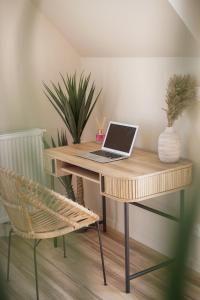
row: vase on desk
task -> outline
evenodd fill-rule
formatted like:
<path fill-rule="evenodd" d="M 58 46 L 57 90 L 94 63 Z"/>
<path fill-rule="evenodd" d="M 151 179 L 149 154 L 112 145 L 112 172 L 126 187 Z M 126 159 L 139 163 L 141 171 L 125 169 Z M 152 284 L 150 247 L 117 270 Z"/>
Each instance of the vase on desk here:
<path fill-rule="evenodd" d="M 181 146 L 180 139 L 178 135 L 175 131 L 173 127 L 166 127 L 164 131 L 164 132 L 161 133 L 158 140 L 158 152 L 159 158 L 162 162 L 171 163 L 177 162 L 180 158 Z"/>

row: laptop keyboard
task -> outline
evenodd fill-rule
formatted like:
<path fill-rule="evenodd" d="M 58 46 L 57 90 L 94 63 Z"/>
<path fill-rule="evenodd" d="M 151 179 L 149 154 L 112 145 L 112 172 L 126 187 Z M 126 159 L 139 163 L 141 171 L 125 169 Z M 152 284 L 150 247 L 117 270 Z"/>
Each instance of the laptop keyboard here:
<path fill-rule="evenodd" d="M 93 154 L 109 158 L 113 159 L 115 158 L 119 158 L 123 156 L 118 154 L 117 154 L 106 151 L 100 150 L 96 151 L 93 151 L 92 154 Z"/>

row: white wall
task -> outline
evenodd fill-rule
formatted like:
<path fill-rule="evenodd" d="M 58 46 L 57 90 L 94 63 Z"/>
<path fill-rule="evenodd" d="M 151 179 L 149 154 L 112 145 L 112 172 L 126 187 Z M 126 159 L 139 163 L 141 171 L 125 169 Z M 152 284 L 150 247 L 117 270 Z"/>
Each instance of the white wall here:
<path fill-rule="evenodd" d="M 63 126 L 59 118 L 43 93 L 42 81 L 49 83 L 50 80 L 57 80 L 60 72 L 64 74 L 68 72 L 73 72 L 80 67 L 80 60 L 78 55 L 64 37 L 48 19 L 32 5 L 30 1 L 24 0 L 0 0 L 0 100 L 1 104 L 0 115 L 0 130 L 7 130 L 37 127 L 46 128 L 49 132 L 53 132 L 57 128 Z"/>
<path fill-rule="evenodd" d="M 82 69 L 91 72 L 98 86 L 103 88 L 102 96 L 98 106 L 98 115 L 106 116 L 107 121 L 113 120 L 135 124 L 140 126 L 136 143 L 136 146 L 151 150 L 157 150 L 158 135 L 162 132 L 167 124 L 166 116 L 162 108 L 165 107 L 165 98 L 166 88 L 169 77 L 175 73 L 180 74 L 190 73 L 198 76 L 198 72 L 199 60 L 192 58 L 82 58 Z M 130 233 L 133 238 L 163 253 L 169 254 L 170 239 L 175 232 L 175 227 L 174 222 L 166 220 L 160 217 L 144 211 L 138 208 L 130 208 Z M 199 127 L 200 119 L 199 115 L 200 109 L 200 103 L 196 103 L 196 105 L 188 110 L 175 124 L 175 128 L 180 135 L 182 140 L 182 156 L 192 159 L 195 163 L 195 166 L 198 170 L 200 161 L 199 150 L 200 132 Z M 174 195 L 166 196 L 151 200 L 144 201 L 145 204 L 173 213 L 178 213 L 178 205 L 179 193 Z M 113 201 L 107 201 L 109 209 L 108 214 L 109 224 L 118 230 L 123 231 L 123 206 Z M 96 198 L 99 200 L 96 206 L 100 212 L 100 198 L 98 197 L 97 188 L 93 185 L 93 196 L 89 201 L 91 206 L 95 209 L 93 198 Z M 193 259 L 196 268 L 200 270 L 200 259 L 197 252 L 195 257 L 193 253 Z M 95 125 L 91 120 L 90 131 L 90 139 L 96 133 Z"/>

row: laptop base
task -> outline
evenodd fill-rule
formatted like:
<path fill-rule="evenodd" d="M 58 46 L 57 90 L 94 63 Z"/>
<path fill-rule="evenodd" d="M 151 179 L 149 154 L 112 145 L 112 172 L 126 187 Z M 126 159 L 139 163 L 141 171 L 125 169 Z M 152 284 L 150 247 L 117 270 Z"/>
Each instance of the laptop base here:
<path fill-rule="evenodd" d="M 87 152 L 79 154 L 77 155 L 80 157 L 95 161 L 101 163 L 107 163 L 112 162 L 114 161 L 124 159 L 129 157 L 119 155 L 115 155 L 115 157 L 112 156 L 115 154 L 108 152 L 107 151 L 108 155 L 103 156 L 96 154 L 95 153 L 99 151 L 103 151 L 102 150 L 98 150 L 98 151 L 91 152 Z"/>

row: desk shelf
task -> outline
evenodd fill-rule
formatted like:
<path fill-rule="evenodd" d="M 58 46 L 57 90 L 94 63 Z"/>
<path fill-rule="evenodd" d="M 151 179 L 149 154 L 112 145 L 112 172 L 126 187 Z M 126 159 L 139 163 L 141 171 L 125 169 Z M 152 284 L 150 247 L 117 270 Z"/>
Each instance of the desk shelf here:
<path fill-rule="evenodd" d="M 80 167 L 68 164 L 66 164 L 65 167 L 63 167 L 61 168 L 62 174 L 67 175 L 68 175 L 72 174 L 86 179 L 99 184 L 100 183 L 99 174 L 93 171 L 88 170 Z"/>
<path fill-rule="evenodd" d="M 93 182 L 100 184 L 100 177 L 99 173 L 87 169 L 73 164 L 62 161 L 58 159 L 55 159 L 48 155 L 45 155 L 44 157 L 45 169 L 47 173 L 53 176 L 58 177 L 62 176 L 71 175 L 72 174 L 86 179 Z"/>

